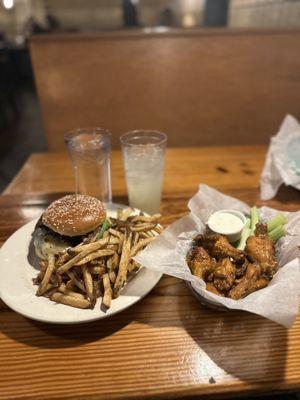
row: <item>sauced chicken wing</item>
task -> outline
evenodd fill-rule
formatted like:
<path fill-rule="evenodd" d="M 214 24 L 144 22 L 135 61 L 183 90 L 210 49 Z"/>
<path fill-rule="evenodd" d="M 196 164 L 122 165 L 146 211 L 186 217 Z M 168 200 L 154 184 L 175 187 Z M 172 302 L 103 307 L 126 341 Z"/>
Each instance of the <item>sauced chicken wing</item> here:
<path fill-rule="evenodd" d="M 203 234 L 199 234 L 194 240 L 194 248 L 188 260 L 189 266 L 193 274 L 205 280 L 206 284 L 206 289 L 217 295 L 228 297 L 235 300 L 245 297 L 253 292 L 266 287 L 278 268 L 278 263 L 276 257 L 274 243 L 268 235 L 267 224 L 259 223 L 256 225 L 255 236 L 251 236 L 247 239 L 245 251 L 242 251 L 233 247 L 225 236 L 207 231 Z"/>
<path fill-rule="evenodd" d="M 202 247 L 201 246 L 197 246 L 193 249 L 191 258 L 188 262 L 188 264 L 191 270 L 192 274 L 199 277 L 204 279 L 210 274 L 213 272 L 216 266 L 216 260 L 210 256 L 206 250 Z"/>
<path fill-rule="evenodd" d="M 231 289 L 233 285 L 235 280 L 235 276 L 236 268 L 229 258 L 224 258 L 218 262 L 217 268 L 215 269 L 214 276 L 214 285 L 218 290 L 223 291 L 227 291 Z"/>
<path fill-rule="evenodd" d="M 246 270 L 249 263 L 249 262 L 246 258 L 242 264 L 236 264 L 236 271 L 235 275 L 237 279 L 242 277 L 245 273 Z"/>
<path fill-rule="evenodd" d="M 278 269 L 278 263 L 276 259 L 274 243 L 268 235 L 267 230 L 267 224 L 258 223 L 256 229 L 255 236 L 251 236 L 247 239 L 246 246 L 246 252 L 251 260 L 259 263 L 263 275 L 271 279 Z"/>
<path fill-rule="evenodd" d="M 260 276 L 261 270 L 259 264 L 248 264 L 246 272 L 244 276 L 240 279 L 238 284 L 233 288 L 229 291 L 228 297 L 237 300 L 244 297 L 253 292 L 259 289 L 263 288 L 267 286 L 269 281 L 265 278 Z"/>
<path fill-rule="evenodd" d="M 208 249 L 209 253 L 218 260 L 224 258 L 231 257 L 234 261 L 241 262 L 245 259 L 245 255 L 243 251 L 237 249 L 231 245 L 226 237 L 222 235 L 218 234 L 211 234 L 202 238 L 203 246 Z"/>
<path fill-rule="evenodd" d="M 210 291 L 215 294 L 221 296 L 225 297 L 224 296 L 224 294 L 217 289 L 213 283 L 207 283 L 206 286 L 206 290 Z"/>
<path fill-rule="evenodd" d="M 255 236 L 268 236 L 268 229 L 267 224 L 260 222 L 256 224 L 255 232 Z"/>

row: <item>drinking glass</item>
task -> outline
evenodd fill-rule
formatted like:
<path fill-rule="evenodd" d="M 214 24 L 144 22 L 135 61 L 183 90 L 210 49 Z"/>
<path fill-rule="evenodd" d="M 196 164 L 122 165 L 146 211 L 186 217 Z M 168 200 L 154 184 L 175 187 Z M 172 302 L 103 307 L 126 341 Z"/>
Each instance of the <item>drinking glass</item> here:
<path fill-rule="evenodd" d="M 167 141 L 167 135 L 161 132 L 149 130 L 136 130 L 124 134 L 120 137 L 124 161 L 127 188 L 130 206 L 145 211 L 150 214 L 156 213 L 160 211 L 161 195 L 162 189 L 165 149 Z"/>
<path fill-rule="evenodd" d="M 101 128 L 80 128 L 66 133 L 64 137 L 73 166 L 75 175 L 76 187 L 75 185 L 76 193 L 85 194 L 96 197 L 103 202 L 108 203 L 112 202 L 111 182 L 110 159 L 110 140 L 111 134 L 108 130 Z"/>

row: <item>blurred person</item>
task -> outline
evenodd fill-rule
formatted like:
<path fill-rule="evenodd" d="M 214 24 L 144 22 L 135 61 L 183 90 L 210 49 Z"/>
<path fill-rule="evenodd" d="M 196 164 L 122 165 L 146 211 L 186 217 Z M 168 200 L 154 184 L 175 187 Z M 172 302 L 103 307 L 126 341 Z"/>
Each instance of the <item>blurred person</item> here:
<path fill-rule="evenodd" d="M 61 29 L 61 25 L 58 19 L 53 15 L 48 12 L 47 11 L 46 15 L 47 31 L 50 32 L 57 31 Z"/>
<path fill-rule="evenodd" d="M 33 34 L 38 34 L 47 32 L 47 29 L 46 29 L 35 20 L 33 16 L 32 16 L 28 18 L 28 19 L 25 23 L 22 30 L 22 35 L 28 40 L 32 35 Z"/>
<path fill-rule="evenodd" d="M 135 27 L 139 26 L 138 17 L 136 7 L 131 0 L 124 0 L 122 1 L 123 13 L 123 23 L 125 27 Z"/>
<path fill-rule="evenodd" d="M 160 15 L 159 21 L 159 25 L 162 26 L 173 26 L 175 25 L 174 14 L 172 9 L 168 7 L 167 7 L 163 9 Z"/>
<path fill-rule="evenodd" d="M 205 5 L 203 23 L 204 26 L 212 26 L 210 27 L 219 26 L 227 26 L 228 13 L 230 2 L 230 0 L 206 0 Z"/>

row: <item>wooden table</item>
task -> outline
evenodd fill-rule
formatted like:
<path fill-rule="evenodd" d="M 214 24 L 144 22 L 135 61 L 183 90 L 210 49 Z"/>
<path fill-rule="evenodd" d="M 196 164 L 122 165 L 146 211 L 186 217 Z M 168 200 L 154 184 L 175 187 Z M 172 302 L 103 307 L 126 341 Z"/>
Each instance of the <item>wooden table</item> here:
<path fill-rule="evenodd" d="M 300 318 L 290 331 L 263 318 L 243 312 L 216 312 L 202 307 L 192 295 L 182 281 L 169 277 L 164 277 L 151 293 L 143 300 L 128 310 L 105 320 L 88 324 L 69 326 L 49 325 L 32 321 L 12 311 L 1 302 L 0 307 L 0 399 L 33 398 L 106 399 L 221 398 L 239 395 L 296 390 L 300 388 Z M 197 191 L 199 183 L 206 183 L 250 203 L 260 204 L 258 186 L 266 149 L 262 147 L 168 149 L 162 210 L 164 214 L 163 223 L 167 225 L 187 212 L 187 199 Z M 0 199 L 0 238 L 2 242 L 21 225 L 38 216 L 50 201 L 73 189 L 74 182 L 69 162 L 65 154 L 34 154 L 30 158 Z M 115 201 L 122 202 L 126 201 L 121 155 L 115 150 L 112 157 L 113 190 Z M 285 187 L 269 204 L 280 209 L 298 210 L 300 202 L 299 192 Z"/>

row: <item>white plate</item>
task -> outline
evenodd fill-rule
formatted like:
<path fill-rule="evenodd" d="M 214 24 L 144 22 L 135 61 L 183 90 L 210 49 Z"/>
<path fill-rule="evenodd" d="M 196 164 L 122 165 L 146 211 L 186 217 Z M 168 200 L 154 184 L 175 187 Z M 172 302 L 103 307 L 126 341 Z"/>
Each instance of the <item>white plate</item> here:
<path fill-rule="evenodd" d="M 38 270 L 31 265 L 28 260 L 29 251 L 29 247 L 31 240 L 31 235 L 38 219 L 35 219 L 22 227 L 18 230 L 5 242 L 0 251 L 0 297 L 7 305 L 15 311 L 29 318 L 43 322 L 63 324 L 82 323 L 101 319 L 115 314 L 131 306 L 148 294 L 161 278 L 162 273 L 143 268 L 140 271 L 125 287 L 121 293 L 120 297 L 112 301 L 111 308 L 105 312 L 100 309 L 101 302 L 101 298 L 99 298 L 94 309 L 79 309 L 53 302 L 46 298 L 42 297 L 37 297 L 35 294 L 37 287 L 33 285 L 32 278 L 36 277 Z M 108 210 L 108 216 L 112 217 L 116 217 L 116 211 L 112 210 Z"/>

